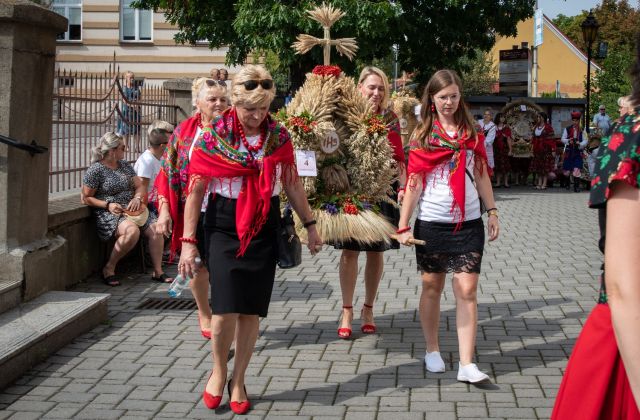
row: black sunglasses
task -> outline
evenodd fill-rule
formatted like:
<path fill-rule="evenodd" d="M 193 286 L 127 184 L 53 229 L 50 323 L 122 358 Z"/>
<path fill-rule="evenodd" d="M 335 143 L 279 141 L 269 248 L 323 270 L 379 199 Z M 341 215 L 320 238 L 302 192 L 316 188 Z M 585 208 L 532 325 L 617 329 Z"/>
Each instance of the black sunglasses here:
<path fill-rule="evenodd" d="M 212 87 L 213 87 L 216 85 L 225 86 L 226 88 L 226 83 L 223 81 L 210 79 L 206 79 L 205 83 L 206 81 L 207 86 Z"/>
<path fill-rule="evenodd" d="M 242 83 L 245 88 L 245 89 L 249 91 L 254 90 L 259 86 L 266 90 L 270 90 L 273 86 L 273 80 L 269 79 L 263 79 L 261 80 L 249 80 Z"/>

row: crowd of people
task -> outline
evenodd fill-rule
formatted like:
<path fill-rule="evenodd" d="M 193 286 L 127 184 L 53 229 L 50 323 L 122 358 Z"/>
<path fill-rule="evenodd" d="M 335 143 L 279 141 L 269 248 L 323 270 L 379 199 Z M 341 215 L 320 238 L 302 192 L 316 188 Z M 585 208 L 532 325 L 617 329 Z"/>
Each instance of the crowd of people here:
<path fill-rule="evenodd" d="M 270 73 L 261 65 L 245 65 L 227 86 L 225 72 L 194 80 L 192 88 L 194 115 L 175 127 L 156 121 L 149 129 L 149 146 L 133 167 L 124 160 L 124 137 L 107 132 L 93 151 L 94 162 L 84 175 L 83 200 L 94 209 L 99 237 L 104 240 L 115 239 L 115 246 L 101 273 L 105 284 L 116 286 L 115 266 L 143 233 L 147 238 L 154 268 L 152 279 L 163 282 L 171 281 L 162 270 L 161 256 L 165 237 L 169 239 L 171 256 L 179 256 L 178 273 L 192 279 L 190 285 L 197 305 L 201 335 L 211 340 L 212 369 L 203 392 L 204 405 L 213 410 L 221 404 L 226 386 L 232 412 L 243 415 L 251 408 L 245 377 L 259 332 L 259 317 L 267 317 L 274 283 L 277 254 L 276 232 L 280 221 L 280 197 L 284 195 L 308 233 L 307 247 L 313 256 L 324 246 L 296 168 L 292 141 L 285 127 L 268 113 L 276 88 Z M 385 124 L 398 173 L 390 196 L 399 206 L 380 206 L 382 214 L 397 227 L 395 242 L 363 245 L 355 239 L 332 244 L 342 250 L 339 271 L 343 306 L 336 333 L 338 339 L 352 339 L 353 303 L 360 251 L 367 253 L 364 274 L 365 293 L 360 329 L 363 334 L 377 333 L 373 309 L 383 269 L 383 251 L 415 243 L 415 259 L 422 287 L 418 309 L 425 342 L 424 366 L 429 373 L 441 373 L 447 369 L 439 348 L 440 302 L 447 275 L 452 272 L 459 351 L 456 379 L 473 384 L 490 379 L 474 362 L 478 318 L 477 293 L 486 240 L 495 241 L 500 235 L 499 214 L 492 189 L 526 182 L 529 173 L 534 174 L 534 188 L 546 190 L 551 173 L 559 169 L 576 191 L 587 141 L 580 124 L 581 113 L 572 113 L 572 124 L 562 131 L 560 145 L 545 113 L 537 114 L 529 155 L 514 153 L 514 141 L 504 115 L 486 110 L 481 121 L 473 119 L 465 102 L 462 82 L 454 70 L 438 70 L 427 83 L 421 100 L 420 123 L 412 136 L 407 160 L 399 137 L 398 118 L 385 106 L 390 94 L 386 74 L 376 67 L 365 67 L 358 80 L 358 88 Z M 613 396 L 597 407 L 590 405 L 583 410 L 619 410 L 633 414 L 640 399 L 640 364 L 635 356 L 640 350 L 640 340 L 628 323 L 638 324 L 638 269 L 633 260 L 640 251 L 639 200 L 640 50 L 632 95 L 624 100 L 625 116 L 613 124 L 601 108 L 593 123 L 614 133 L 604 139 L 592 184 L 591 205 L 608 209 L 603 235 L 626 240 L 608 243 L 600 303 L 586 327 L 569 364 L 553 415 L 560 419 L 580 405 L 584 384 L 597 376 L 598 392 Z M 594 336 L 604 335 L 609 344 L 609 375 L 592 373 Z M 231 376 L 227 366 L 230 348 L 235 341 L 235 356 Z M 619 392 L 626 395 L 622 409 L 617 398 Z M 413 227 L 409 224 L 415 211 L 417 215 Z M 593 333 L 597 321 L 602 328 Z"/>

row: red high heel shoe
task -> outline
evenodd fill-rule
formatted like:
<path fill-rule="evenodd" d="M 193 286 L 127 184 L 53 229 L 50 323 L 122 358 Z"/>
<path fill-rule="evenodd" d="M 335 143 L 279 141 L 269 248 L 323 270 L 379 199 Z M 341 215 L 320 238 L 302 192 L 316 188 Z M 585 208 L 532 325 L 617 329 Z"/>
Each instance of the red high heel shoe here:
<path fill-rule="evenodd" d="M 205 339 L 211 339 L 211 330 L 207 331 L 203 329 L 200 315 L 198 314 L 199 327 L 202 335 Z"/>
<path fill-rule="evenodd" d="M 366 323 L 361 326 L 361 332 L 364 334 L 374 334 L 376 331 L 376 325 L 372 324 L 366 324 Z M 362 314 L 364 310 L 364 307 L 371 309 L 374 307 L 365 303 L 362 305 L 364 306 L 362 310 L 361 311 L 361 317 L 362 319 Z"/>
<path fill-rule="evenodd" d="M 227 386 L 227 390 L 229 395 L 229 400 L 230 400 L 229 404 L 231 409 L 234 413 L 239 415 L 246 414 L 249 410 L 251 405 L 248 396 L 245 385 L 244 390 L 247 400 L 241 402 L 235 401 L 231 401 L 231 379 L 230 379 Z"/>
<path fill-rule="evenodd" d="M 342 339 L 348 339 L 351 337 L 352 333 L 352 329 L 350 328 L 338 328 L 337 333 L 338 333 L 338 337 Z M 353 307 L 354 306 L 343 306 L 343 309 L 350 309 L 350 311 Z"/>
<path fill-rule="evenodd" d="M 205 405 L 208 409 L 214 410 L 214 409 L 218 408 L 221 402 L 223 395 L 214 396 L 206 391 L 206 383 L 205 385 L 205 389 L 203 393 L 203 401 Z M 213 373 L 214 372 L 212 372 L 209 378 L 210 379 Z"/>

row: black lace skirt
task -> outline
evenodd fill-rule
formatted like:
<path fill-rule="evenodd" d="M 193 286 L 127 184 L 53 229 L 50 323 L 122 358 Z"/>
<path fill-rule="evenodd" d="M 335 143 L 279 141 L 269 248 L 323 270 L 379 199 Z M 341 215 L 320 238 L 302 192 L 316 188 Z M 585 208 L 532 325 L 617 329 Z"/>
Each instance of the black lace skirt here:
<path fill-rule="evenodd" d="M 427 241 L 425 246 L 416 246 L 417 269 L 422 273 L 448 273 L 453 272 L 480 273 L 485 238 L 483 220 L 479 219 L 465 221 L 458 232 L 454 232 L 456 224 L 424 221 L 417 219 L 414 228 L 414 238 Z"/>

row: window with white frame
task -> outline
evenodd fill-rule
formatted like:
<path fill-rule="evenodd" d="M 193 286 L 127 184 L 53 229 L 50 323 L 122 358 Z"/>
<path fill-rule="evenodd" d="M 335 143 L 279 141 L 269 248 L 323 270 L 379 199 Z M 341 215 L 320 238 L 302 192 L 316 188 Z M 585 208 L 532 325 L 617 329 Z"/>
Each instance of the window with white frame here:
<path fill-rule="evenodd" d="M 53 0 L 51 7 L 53 11 L 67 18 L 68 20 L 68 28 L 66 32 L 57 35 L 57 40 L 64 41 L 80 41 L 82 38 L 82 0 Z"/>
<path fill-rule="evenodd" d="M 131 7 L 131 3 L 135 0 L 121 0 L 121 41 L 152 41 L 153 17 L 153 10 L 147 10 L 135 9 Z"/>

